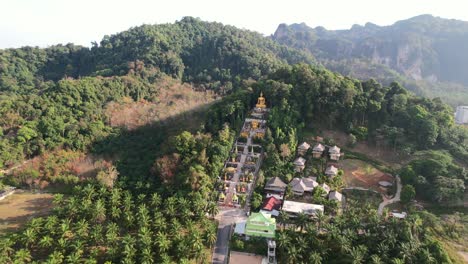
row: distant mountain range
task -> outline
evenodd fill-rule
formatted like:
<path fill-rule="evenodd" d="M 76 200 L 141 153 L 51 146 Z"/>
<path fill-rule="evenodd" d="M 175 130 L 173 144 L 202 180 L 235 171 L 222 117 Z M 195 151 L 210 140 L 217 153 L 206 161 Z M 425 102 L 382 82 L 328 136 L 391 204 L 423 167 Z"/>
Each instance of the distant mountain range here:
<path fill-rule="evenodd" d="M 303 23 L 290 25 L 280 24 L 272 38 L 278 42 L 294 48 L 310 52 L 321 63 L 326 67 L 332 70 L 361 79 L 374 78 L 385 83 L 397 79 L 417 94 L 442 98 L 453 105 L 464 103 L 468 103 L 468 22 L 450 19 L 445 19 L 428 15 L 423 15 L 400 21 L 388 26 L 379 26 L 368 22 L 364 26 L 354 25 L 350 30 L 327 30 L 322 27 L 312 28 Z"/>

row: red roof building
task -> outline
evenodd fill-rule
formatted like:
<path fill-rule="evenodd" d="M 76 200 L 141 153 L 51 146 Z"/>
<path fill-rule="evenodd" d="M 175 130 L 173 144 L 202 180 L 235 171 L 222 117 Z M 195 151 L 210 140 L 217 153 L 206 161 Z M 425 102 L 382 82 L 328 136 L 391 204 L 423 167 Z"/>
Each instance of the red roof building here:
<path fill-rule="evenodd" d="M 263 204 L 262 206 L 262 210 L 268 211 L 272 211 L 275 210 L 279 211 L 281 206 L 281 200 L 276 198 L 272 196 L 270 197 L 265 199 Z"/>

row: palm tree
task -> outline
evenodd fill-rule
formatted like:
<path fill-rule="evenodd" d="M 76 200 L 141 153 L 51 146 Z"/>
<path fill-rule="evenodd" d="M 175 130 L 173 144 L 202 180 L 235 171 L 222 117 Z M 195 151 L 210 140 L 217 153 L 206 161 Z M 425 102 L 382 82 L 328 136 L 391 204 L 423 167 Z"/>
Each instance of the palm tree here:
<path fill-rule="evenodd" d="M 0 255 L 6 256 L 10 256 L 12 255 L 14 251 L 13 246 L 15 244 L 15 240 L 14 239 L 6 238 L 2 238 L 4 239 L 0 239 Z"/>
<path fill-rule="evenodd" d="M 280 211 L 278 218 L 278 221 L 283 227 L 284 228 L 289 219 L 289 215 L 284 211 Z"/>
<path fill-rule="evenodd" d="M 209 228 L 206 233 L 205 235 L 205 239 L 206 243 L 209 247 L 213 246 L 216 242 L 217 238 L 216 230 L 212 228 Z"/>
<path fill-rule="evenodd" d="M 33 229 L 29 228 L 28 228 L 23 232 L 23 236 L 22 240 L 26 247 L 30 247 L 36 240 L 37 234 Z"/>
<path fill-rule="evenodd" d="M 381 258 L 377 255 L 372 255 L 371 258 L 371 263 L 374 264 L 382 264 L 384 263 Z"/>
<path fill-rule="evenodd" d="M 151 195 L 150 206 L 153 208 L 159 208 L 159 205 L 160 207 L 162 201 L 161 197 L 158 193 L 154 193 Z"/>
<path fill-rule="evenodd" d="M 279 251 L 283 253 L 287 251 L 290 245 L 291 240 L 291 236 L 285 231 L 280 231 L 277 237 L 277 239 Z"/>
<path fill-rule="evenodd" d="M 313 264 L 320 264 L 322 263 L 322 259 L 321 255 L 317 252 L 313 252 L 310 256 L 308 263 Z"/>
<path fill-rule="evenodd" d="M 296 264 L 298 261 L 299 256 L 297 251 L 294 245 L 290 245 L 288 249 L 287 257 L 288 263 L 292 264 Z"/>
<path fill-rule="evenodd" d="M 40 241 L 39 242 L 39 246 L 46 249 L 51 247 L 52 246 L 54 241 L 50 236 L 46 235 L 47 236 L 42 237 Z"/>
<path fill-rule="evenodd" d="M 80 237 L 85 238 L 88 236 L 89 229 L 89 225 L 86 219 L 81 219 L 81 220 L 77 222 L 75 226 L 75 230 L 76 234 Z"/>
<path fill-rule="evenodd" d="M 37 233 L 41 231 L 44 220 L 43 218 L 33 218 L 28 224 L 28 228 L 32 229 L 33 231 Z"/>
<path fill-rule="evenodd" d="M 359 246 L 351 248 L 351 249 L 349 252 L 352 258 L 352 263 L 354 264 L 358 264 L 363 263 L 367 249 L 364 245 L 359 245 Z"/>
<path fill-rule="evenodd" d="M 394 264 L 405 264 L 405 261 L 401 259 L 395 258 L 393 259 L 392 259 L 391 263 Z"/>
<path fill-rule="evenodd" d="M 55 194 L 53 198 L 53 204 L 54 204 L 56 208 L 61 208 L 63 205 L 64 199 L 64 195 L 62 194 Z"/>
<path fill-rule="evenodd" d="M 309 220 L 309 217 L 305 214 L 301 212 L 301 213 L 298 214 L 295 220 L 296 226 L 299 226 L 301 233 Z"/>
<path fill-rule="evenodd" d="M 45 233 L 53 235 L 57 233 L 56 230 L 56 226 L 58 222 L 58 220 L 57 216 L 53 215 L 48 217 L 47 218 L 44 225 L 44 231 Z"/>
<path fill-rule="evenodd" d="M 116 242 L 118 236 L 119 230 L 119 228 L 117 224 L 113 222 L 112 222 L 107 225 L 107 231 L 105 237 L 106 235 L 107 242 L 111 244 Z"/>
<path fill-rule="evenodd" d="M 67 263 L 73 264 L 76 263 L 80 263 L 81 258 L 82 254 L 82 250 L 75 250 L 75 251 L 67 255 L 66 259 Z"/>
<path fill-rule="evenodd" d="M 320 231 L 322 223 L 324 223 L 327 218 L 322 211 L 317 211 L 315 215 L 316 219 L 317 226 L 317 230 Z"/>
<path fill-rule="evenodd" d="M 106 218 L 106 210 L 104 202 L 100 199 L 96 201 L 95 206 L 93 213 L 94 217 L 93 215 L 94 220 L 98 222 L 98 223 L 102 223 Z"/>
<path fill-rule="evenodd" d="M 156 239 L 156 243 L 158 246 L 160 253 L 165 253 L 170 247 L 170 242 L 172 242 L 168 239 L 166 234 L 158 231 Z"/>
<path fill-rule="evenodd" d="M 154 259 L 152 249 L 151 251 L 151 246 L 146 246 L 148 247 L 143 248 L 141 252 L 141 263 L 144 264 L 150 264 L 154 263 Z"/>
<path fill-rule="evenodd" d="M 27 249 L 18 249 L 20 250 L 16 251 L 14 258 L 14 262 L 17 263 L 26 263 L 31 261 L 32 257 L 30 253 Z"/>
<path fill-rule="evenodd" d="M 215 202 L 210 202 L 208 205 L 208 211 L 211 216 L 214 217 L 219 213 L 219 208 Z"/>
<path fill-rule="evenodd" d="M 123 256 L 122 263 L 126 263 L 131 264 L 129 263 L 134 263 L 134 258 L 136 254 L 135 244 L 135 240 L 131 235 L 127 235 L 123 238 L 123 242 L 124 247 L 122 252 L 124 257 Z"/>
<path fill-rule="evenodd" d="M 119 220 L 120 216 L 121 216 L 122 212 L 120 208 L 114 205 L 112 205 L 110 211 L 111 216 L 113 220 Z"/>

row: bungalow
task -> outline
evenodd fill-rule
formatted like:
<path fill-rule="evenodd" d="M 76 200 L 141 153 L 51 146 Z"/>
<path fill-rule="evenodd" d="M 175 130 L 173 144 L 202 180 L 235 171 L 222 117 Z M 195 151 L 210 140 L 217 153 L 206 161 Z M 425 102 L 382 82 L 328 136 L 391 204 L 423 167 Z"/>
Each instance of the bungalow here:
<path fill-rule="evenodd" d="M 287 184 L 282 181 L 279 177 L 275 177 L 270 179 L 269 179 L 265 185 L 265 188 L 264 188 L 267 193 L 267 198 L 271 196 L 273 196 L 279 199 L 283 199 L 283 197 Z"/>
<path fill-rule="evenodd" d="M 298 157 L 294 162 L 295 170 L 297 172 L 302 172 L 304 170 L 305 166 L 305 164 L 306 160 L 302 157 Z"/>
<path fill-rule="evenodd" d="M 282 201 L 273 196 L 270 197 L 265 199 L 261 208 L 260 212 L 271 214 L 273 216 L 277 216 L 279 215 L 279 211 L 281 207 Z"/>
<path fill-rule="evenodd" d="M 312 192 L 314 188 L 318 186 L 319 184 L 313 179 L 309 177 L 310 178 L 294 178 L 289 184 L 294 195 L 302 195 L 306 192 Z"/>
<path fill-rule="evenodd" d="M 313 204 L 305 203 L 290 201 L 284 201 L 283 205 L 282 210 L 287 213 L 291 216 L 294 217 L 301 213 L 303 213 L 310 216 L 314 216 L 316 215 L 318 211 L 324 212 L 324 206 L 322 205 Z"/>
<path fill-rule="evenodd" d="M 325 147 L 321 144 L 319 143 L 315 145 L 312 152 L 313 154 L 313 158 L 321 158 L 323 153 L 325 149 Z"/>
<path fill-rule="evenodd" d="M 337 191 L 333 191 L 329 193 L 329 200 L 333 200 L 337 201 L 341 203 L 343 201 L 343 197 L 342 194 Z"/>
<path fill-rule="evenodd" d="M 304 156 L 307 152 L 309 150 L 310 146 L 307 142 L 304 142 L 300 144 L 297 149 L 298 155 Z"/>
<path fill-rule="evenodd" d="M 256 237 L 275 238 L 276 223 L 276 219 L 271 217 L 271 214 L 264 213 L 260 212 L 261 213 L 252 213 L 249 217 L 246 223 L 245 230 L 245 235 L 248 236 Z"/>
<path fill-rule="evenodd" d="M 341 149 L 335 145 L 336 146 L 331 147 L 329 150 L 329 155 L 331 160 L 339 161 L 338 160 L 340 159 L 341 153 Z"/>
<path fill-rule="evenodd" d="M 319 186 L 325 191 L 325 195 L 328 195 L 331 189 L 327 184 L 323 183 L 320 185 Z"/>
<path fill-rule="evenodd" d="M 335 177 L 338 173 L 338 168 L 332 165 L 328 166 L 325 172 L 325 176 L 326 175 L 331 178 Z"/>

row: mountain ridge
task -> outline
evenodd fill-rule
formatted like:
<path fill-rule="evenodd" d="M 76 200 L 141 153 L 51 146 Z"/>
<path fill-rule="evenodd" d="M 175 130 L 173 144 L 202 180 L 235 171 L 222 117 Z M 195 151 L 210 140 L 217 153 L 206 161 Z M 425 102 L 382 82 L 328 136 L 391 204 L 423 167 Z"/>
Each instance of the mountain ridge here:
<path fill-rule="evenodd" d="M 461 52 L 468 44 L 468 22 L 452 19 L 446 19 L 426 14 L 399 21 L 387 26 L 379 26 L 368 21 L 364 26 L 354 24 L 350 29 L 338 30 L 328 30 L 323 27 L 311 28 L 304 23 L 287 25 L 281 23 L 271 38 L 282 44 L 310 52 L 326 67 L 346 75 L 348 73 L 335 64 L 354 68 L 353 60 L 357 60 L 361 63 L 365 62 L 369 63 L 367 72 L 363 70 L 352 76 L 361 79 L 376 78 L 382 81 L 380 77 L 370 73 L 374 64 L 390 69 L 407 79 L 408 86 L 427 86 L 425 90 L 436 90 L 454 84 L 463 86 L 468 93 L 468 53 Z M 424 85 L 415 85 L 414 82 L 424 82 Z"/>

